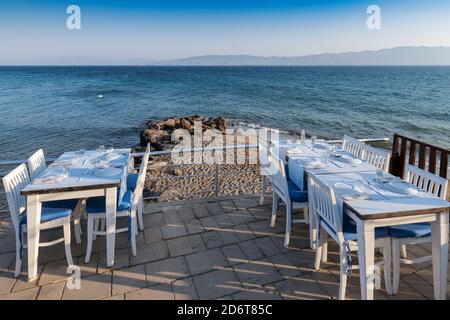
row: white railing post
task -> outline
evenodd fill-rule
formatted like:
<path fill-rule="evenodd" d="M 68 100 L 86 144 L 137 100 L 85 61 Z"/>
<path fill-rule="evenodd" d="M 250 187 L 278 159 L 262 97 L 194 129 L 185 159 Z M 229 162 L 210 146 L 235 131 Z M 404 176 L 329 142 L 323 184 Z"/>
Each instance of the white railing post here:
<path fill-rule="evenodd" d="M 217 162 L 215 165 L 215 197 L 217 198 L 219 195 L 219 165 Z"/>

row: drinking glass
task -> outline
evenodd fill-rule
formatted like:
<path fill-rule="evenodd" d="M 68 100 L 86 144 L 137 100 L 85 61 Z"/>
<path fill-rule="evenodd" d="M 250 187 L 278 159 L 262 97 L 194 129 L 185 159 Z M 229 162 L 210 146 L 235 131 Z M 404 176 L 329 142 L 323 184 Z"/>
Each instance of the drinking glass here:
<path fill-rule="evenodd" d="M 379 183 L 383 182 L 384 180 L 384 171 L 380 169 L 377 169 L 376 172 L 376 182 Z"/>
<path fill-rule="evenodd" d="M 313 136 L 311 137 L 312 147 L 313 152 L 314 151 L 315 143 L 316 145 L 317 136 Z"/>
<path fill-rule="evenodd" d="M 328 167 L 331 160 L 331 153 L 329 152 L 325 152 L 323 156 L 322 155 L 322 160 L 325 165 L 326 166 Z"/>
<path fill-rule="evenodd" d="M 355 185 L 357 188 L 361 197 L 367 197 L 370 192 L 370 187 L 367 186 L 368 181 L 363 181 L 365 180 L 361 179 Z"/>

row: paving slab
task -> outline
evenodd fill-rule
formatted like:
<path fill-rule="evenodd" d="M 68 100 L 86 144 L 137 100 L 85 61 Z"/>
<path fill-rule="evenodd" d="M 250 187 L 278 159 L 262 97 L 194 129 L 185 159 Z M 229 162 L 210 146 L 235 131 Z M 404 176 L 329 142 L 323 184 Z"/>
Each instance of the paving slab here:
<path fill-rule="evenodd" d="M 178 279 L 189 277 L 190 275 L 187 265 L 183 256 L 178 257 L 166 259 L 146 264 L 145 267 L 147 278 L 147 282 L 149 286 L 160 284 L 168 284 L 173 282 Z"/>
<path fill-rule="evenodd" d="M 135 266 L 118 270 L 114 270 L 112 273 L 112 295 L 115 295 L 133 291 L 139 288 L 143 288 L 147 286 L 146 276 L 145 269 L 145 265 L 138 265 Z"/>
<path fill-rule="evenodd" d="M 220 249 L 217 248 L 188 255 L 185 256 L 191 275 L 195 275 L 206 272 L 219 269 L 223 269 L 229 265 L 227 259 Z"/>
<path fill-rule="evenodd" d="M 167 240 L 167 244 L 171 255 L 173 257 L 181 255 L 184 255 L 200 251 L 207 249 L 206 248 L 200 235 L 191 235 L 187 236 L 173 239 Z"/>
<path fill-rule="evenodd" d="M 228 269 L 224 270 L 218 270 L 199 275 L 193 278 L 196 287 L 199 295 L 199 299 L 215 299 L 235 293 L 241 291 L 242 287 L 238 278 L 234 273 L 232 269 Z"/>
<path fill-rule="evenodd" d="M 125 294 L 125 300 L 173 300 L 174 296 L 172 290 L 171 285 L 167 284 L 162 284 L 154 286 L 147 288 L 141 289 L 136 291 Z"/>

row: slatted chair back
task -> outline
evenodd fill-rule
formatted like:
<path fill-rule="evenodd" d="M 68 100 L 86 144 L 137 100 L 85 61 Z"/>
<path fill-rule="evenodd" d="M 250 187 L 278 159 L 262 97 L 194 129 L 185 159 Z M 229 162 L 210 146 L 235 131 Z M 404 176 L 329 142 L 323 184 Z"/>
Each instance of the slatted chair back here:
<path fill-rule="evenodd" d="M 148 164 L 150 153 L 150 144 L 148 144 L 145 152 L 143 157 L 142 158 L 141 164 L 139 169 L 138 178 L 136 185 L 135 191 L 133 192 L 132 205 L 132 210 L 137 210 L 140 198 L 142 195 L 145 183 L 146 176 Z"/>
<path fill-rule="evenodd" d="M 289 190 L 288 187 L 287 178 L 285 170 L 285 166 L 284 162 L 275 155 L 272 152 L 269 156 L 269 160 L 271 163 L 271 168 L 273 168 L 271 174 L 271 182 L 273 191 L 276 192 L 279 197 L 288 205 L 290 204 Z"/>
<path fill-rule="evenodd" d="M 47 167 L 43 150 L 39 148 L 39 150 L 35 152 L 32 156 L 29 157 L 27 161 L 29 173 L 31 181 L 32 181 L 42 173 Z"/>
<path fill-rule="evenodd" d="M 270 164 L 269 156 L 272 152 L 272 148 L 269 146 L 265 140 L 260 140 L 259 143 L 259 157 L 260 169 L 261 175 L 268 176 L 270 176 L 271 172 L 270 167 L 271 162 Z"/>
<path fill-rule="evenodd" d="M 335 194 L 333 189 L 332 189 L 318 179 L 315 175 L 310 174 L 308 177 L 308 189 L 310 197 L 308 201 L 312 201 L 312 206 L 313 214 L 315 214 L 317 221 L 320 221 L 321 226 L 330 229 L 328 231 L 340 238 L 339 241 L 344 241 L 342 230 L 342 216 L 340 213 Z"/>
<path fill-rule="evenodd" d="M 361 159 L 367 162 L 384 171 L 389 172 L 390 164 L 391 154 L 383 150 L 364 144 L 362 147 L 362 150 Z"/>
<path fill-rule="evenodd" d="M 21 194 L 21 192 L 30 182 L 30 180 L 26 165 L 22 164 L 13 170 L 3 178 L 4 189 L 6 193 L 7 201 L 9 208 L 11 217 L 13 224 L 17 231 L 19 227 L 20 223 L 20 216 L 26 206 L 26 197 Z"/>
<path fill-rule="evenodd" d="M 419 188 L 432 195 L 441 198 L 445 200 L 446 198 L 448 187 L 448 180 L 437 175 L 431 173 L 412 165 L 408 164 L 406 168 L 406 180 Z"/>
<path fill-rule="evenodd" d="M 342 147 L 344 151 L 346 151 L 355 156 L 361 159 L 363 150 L 364 143 L 354 138 L 344 134 Z"/>

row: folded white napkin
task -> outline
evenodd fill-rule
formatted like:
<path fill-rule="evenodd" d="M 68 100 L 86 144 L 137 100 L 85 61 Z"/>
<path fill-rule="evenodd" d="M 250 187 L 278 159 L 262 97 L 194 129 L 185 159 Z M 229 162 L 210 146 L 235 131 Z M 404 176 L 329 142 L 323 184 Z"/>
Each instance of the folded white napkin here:
<path fill-rule="evenodd" d="M 299 147 L 294 147 L 296 148 L 291 148 L 287 150 L 287 153 L 290 154 L 302 154 L 304 153 L 304 149 Z"/>
<path fill-rule="evenodd" d="M 345 201 L 360 200 L 369 200 L 371 199 L 369 195 L 356 194 L 345 196 L 343 197 Z"/>
<path fill-rule="evenodd" d="M 307 169 L 311 169 L 324 168 L 326 167 L 326 164 L 321 161 L 317 159 L 297 159 L 296 161 Z"/>
<path fill-rule="evenodd" d="M 67 170 L 62 170 L 62 168 L 56 168 L 52 170 L 47 170 L 44 174 L 40 176 L 33 181 L 33 183 L 38 184 L 52 184 L 60 182 L 67 178 L 68 176 Z"/>
<path fill-rule="evenodd" d="M 65 167 L 72 166 L 80 162 L 80 159 L 78 158 L 71 158 L 69 159 L 64 159 L 56 160 L 52 165 Z"/>

